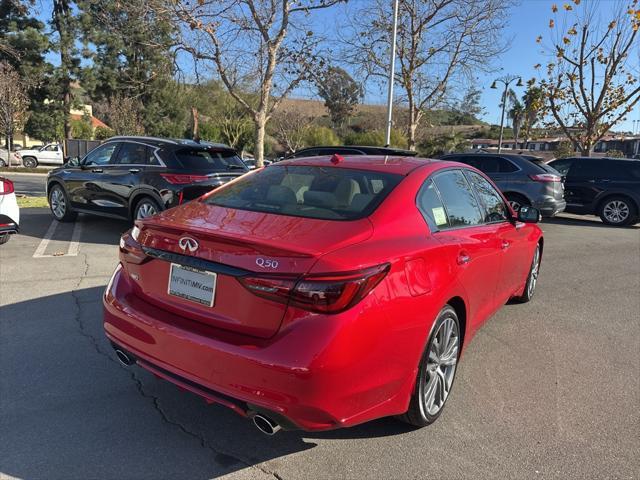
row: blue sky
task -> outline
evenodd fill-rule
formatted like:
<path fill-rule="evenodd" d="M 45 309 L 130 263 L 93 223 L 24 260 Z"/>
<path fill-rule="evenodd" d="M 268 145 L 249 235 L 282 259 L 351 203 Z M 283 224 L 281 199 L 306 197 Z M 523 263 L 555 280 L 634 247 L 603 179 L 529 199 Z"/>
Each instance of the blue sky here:
<path fill-rule="evenodd" d="M 511 40 L 509 50 L 496 60 L 495 64 L 500 71 L 488 74 L 480 73 L 475 82 L 478 87 L 482 89 L 482 104 L 485 109 L 484 121 L 496 124 L 500 123 L 500 110 L 499 106 L 501 90 L 494 90 L 489 88 L 494 79 L 505 74 L 521 75 L 524 81 L 537 75 L 533 66 L 538 63 L 544 64 L 545 57 L 540 53 L 540 47 L 535 41 L 537 36 L 547 33 L 549 20 L 552 16 L 551 7 L 555 2 L 561 9 L 564 0 L 549 1 L 545 0 L 521 0 L 518 6 L 514 6 L 509 17 L 505 19 L 504 37 Z M 339 16 L 353 7 L 335 7 L 331 10 L 326 10 L 316 22 L 330 31 L 339 21 Z M 583 2 L 595 3 L 602 16 L 609 21 L 607 12 L 619 3 L 615 0 L 583 0 Z M 636 106 L 626 120 L 615 127 L 616 131 L 632 131 L 632 120 L 640 120 L 640 105 Z M 386 103 L 386 92 L 379 92 L 377 88 L 368 87 L 366 101 L 370 103 Z M 357 7 L 370 0 L 350 0 L 351 6 L 355 3 Z M 526 87 L 513 87 L 519 97 L 524 91 Z M 635 54 L 636 65 L 639 61 L 640 41 Z M 391 16 L 393 0 L 388 0 L 390 16 Z M 636 125 L 636 132 L 640 129 L 640 125 Z"/>

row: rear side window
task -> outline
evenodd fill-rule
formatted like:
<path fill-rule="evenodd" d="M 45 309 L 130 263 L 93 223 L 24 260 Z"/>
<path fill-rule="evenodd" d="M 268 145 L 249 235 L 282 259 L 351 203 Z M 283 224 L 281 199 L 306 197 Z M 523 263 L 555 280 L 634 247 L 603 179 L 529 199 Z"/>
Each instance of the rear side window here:
<path fill-rule="evenodd" d="M 153 153 L 152 149 L 145 145 L 136 143 L 124 142 L 118 152 L 118 157 L 115 163 L 126 165 L 158 165 L 158 162 Z"/>
<path fill-rule="evenodd" d="M 517 171 L 518 167 L 514 165 L 511 161 L 501 157 L 491 157 L 483 157 L 477 159 L 477 164 L 474 166 L 485 173 L 509 173 Z"/>
<path fill-rule="evenodd" d="M 362 218 L 371 214 L 402 179 L 401 175 L 341 168 L 306 166 L 273 166 L 243 177 L 231 184 L 218 190 L 206 199 L 206 203 L 230 208 L 318 219 L 351 220 Z"/>
<path fill-rule="evenodd" d="M 204 172 L 236 170 L 247 170 L 246 166 L 233 150 L 221 150 L 198 148 L 187 148 L 176 151 L 176 157 L 183 170 Z"/>
<path fill-rule="evenodd" d="M 453 228 L 458 227 L 478 225 L 482 223 L 482 216 L 480 208 L 470 186 L 462 172 L 459 170 L 452 170 L 434 175 L 433 180 L 439 192 L 446 211 L 449 227 Z"/>
<path fill-rule="evenodd" d="M 555 161 L 551 162 L 550 167 L 562 175 L 566 176 L 570 169 L 574 159 L 562 159 Z"/>
<path fill-rule="evenodd" d="M 443 229 L 448 227 L 448 220 L 444 206 L 437 190 L 432 180 L 428 179 L 419 191 L 417 199 L 417 203 L 420 210 L 426 218 L 427 222 L 430 226 L 434 226 L 438 229 Z"/>

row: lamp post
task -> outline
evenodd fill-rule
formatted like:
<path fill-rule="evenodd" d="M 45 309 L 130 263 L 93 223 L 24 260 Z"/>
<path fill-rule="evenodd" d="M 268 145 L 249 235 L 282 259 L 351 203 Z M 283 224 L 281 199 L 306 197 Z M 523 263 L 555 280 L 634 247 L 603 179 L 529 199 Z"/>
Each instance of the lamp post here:
<path fill-rule="evenodd" d="M 397 28 L 398 18 L 399 0 L 395 0 L 394 4 L 391 48 L 391 52 L 388 86 L 387 111 L 387 121 L 385 143 L 386 147 L 390 146 L 392 122 L 393 91 L 395 71 L 396 53 L 396 48 Z"/>
<path fill-rule="evenodd" d="M 507 96 L 508 86 L 515 80 L 519 80 L 515 85 L 519 87 L 523 86 L 522 80 L 520 76 L 511 75 L 507 75 L 494 80 L 490 88 L 497 89 L 497 82 L 504 84 L 504 90 L 502 98 L 502 106 L 500 128 L 500 132 L 498 148 L 498 153 L 501 153 L 503 139 L 504 121 L 505 111 Z"/>

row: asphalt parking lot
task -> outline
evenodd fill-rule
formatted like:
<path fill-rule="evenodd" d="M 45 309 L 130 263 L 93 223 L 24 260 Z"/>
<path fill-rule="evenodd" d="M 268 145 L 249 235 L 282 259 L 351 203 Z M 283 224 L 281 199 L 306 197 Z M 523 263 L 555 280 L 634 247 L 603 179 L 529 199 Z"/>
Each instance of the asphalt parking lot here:
<path fill-rule="evenodd" d="M 478 334 L 463 356 L 453 393 L 441 418 L 431 427 L 416 430 L 388 418 L 349 429 L 320 433 L 282 432 L 272 438 L 260 434 L 250 423 L 222 406 L 212 405 L 135 367 L 127 370 L 118 363 L 102 332 L 101 294 L 116 264 L 118 236 L 129 227 L 126 223 L 81 215 L 75 224 L 55 224 L 45 209 L 22 210 L 22 232 L 0 248 L 0 479 L 207 479 L 226 475 L 233 479 L 362 478 L 538 478 L 639 478 L 640 469 L 640 228 L 610 229 L 593 217 L 564 216 L 542 224 L 547 239 L 536 299 L 525 305 L 506 305 Z"/>

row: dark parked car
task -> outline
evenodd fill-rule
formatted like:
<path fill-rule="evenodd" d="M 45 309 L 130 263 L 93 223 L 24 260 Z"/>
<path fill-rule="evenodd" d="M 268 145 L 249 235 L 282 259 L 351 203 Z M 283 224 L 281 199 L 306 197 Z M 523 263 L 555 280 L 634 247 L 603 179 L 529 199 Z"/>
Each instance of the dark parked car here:
<path fill-rule="evenodd" d="M 413 157 L 417 155 L 416 151 L 407 150 L 387 147 L 367 146 L 319 146 L 315 147 L 310 147 L 299 150 L 285 157 L 284 159 L 289 159 L 307 157 L 332 155 L 335 154 L 348 156 L 355 155 L 387 155 Z"/>
<path fill-rule="evenodd" d="M 80 212 L 127 219 L 140 219 L 196 198 L 225 183 L 247 172 L 247 168 L 235 151 L 226 145 L 146 137 L 113 137 L 91 151 L 80 162 L 76 159 L 50 172 L 47 178 L 47 193 L 52 214 L 58 221 L 70 221 Z"/>
<path fill-rule="evenodd" d="M 578 214 L 594 214 L 599 216 L 605 224 L 618 226 L 634 224 L 640 222 L 640 161 L 608 158 L 583 158 L 577 157 L 554 160 L 548 164 L 566 177 L 565 186 L 565 196 L 567 203 L 566 211 Z"/>
<path fill-rule="evenodd" d="M 508 154 L 466 153 L 445 154 L 442 159 L 461 162 L 475 167 L 487 174 L 501 190 L 515 211 L 519 210 L 521 206 L 532 206 L 540 210 L 543 216 L 551 217 L 563 211 L 566 205 L 564 198 L 564 189 L 561 176 L 557 171 L 540 161 L 537 157 Z"/>

